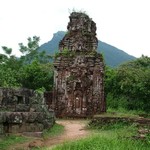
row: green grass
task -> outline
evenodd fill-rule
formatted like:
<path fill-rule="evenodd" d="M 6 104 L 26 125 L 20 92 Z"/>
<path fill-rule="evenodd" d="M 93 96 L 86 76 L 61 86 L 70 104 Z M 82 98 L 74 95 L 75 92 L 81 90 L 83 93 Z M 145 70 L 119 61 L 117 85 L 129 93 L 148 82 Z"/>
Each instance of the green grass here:
<path fill-rule="evenodd" d="M 89 137 L 75 141 L 65 143 L 56 147 L 52 149 L 54 150 L 149 150 L 150 144 L 142 141 L 135 140 L 130 136 L 135 135 L 136 131 L 135 131 L 136 129 L 134 125 L 132 126 L 123 126 L 118 128 L 118 127 L 113 128 L 115 129 L 103 130 L 91 130 L 91 134 Z M 46 150 L 48 150 L 47 148 Z"/>
<path fill-rule="evenodd" d="M 131 110 L 127 110 L 123 108 L 114 109 L 112 108 L 108 108 L 107 111 L 106 115 L 116 116 L 117 118 L 117 116 L 120 117 L 139 117 L 139 114 L 145 114 L 145 112 L 143 111 Z"/>
<path fill-rule="evenodd" d="M 149 150 L 149 147 L 150 145 L 143 143 L 142 142 L 129 139 L 118 138 L 116 137 L 111 136 L 107 137 L 104 136 L 104 137 L 98 135 L 94 135 L 90 137 L 89 138 L 83 139 L 77 141 L 65 143 L 65 144 L 58 146 L 52 149 L 55 150 Z"/>
<path fill-rule="evenodd" d="M 61 125 L 56 123 L 57 124 L 53 124 L 55 125 L 51 128 L 43 131 L 43 138 L 45 138 L 57 136 L 63 133 L 64 131 L 64 126 Z"/>
<path fill-rule="evenodd" d="M 7 150 L 9 146 L 17 143 L 22 143 L 28 140 L 27 139 L 27 138 L 20 136 L 11 135 L 3 138 L 0 138 L 0 150 Z"/>
<path fill-rule="evenodd" d="M 131 126 L 125 125 L 117 124 L 119 125 L 114 124 L 116 125 L 111 125 L 111 127 L 109 127 L 106 125 L 107 126 L 100 129 L 96 128 L 98 129 L 95 129 L 91 128 L 91 131 L 94 135 L 97 134 L 102 137 L 108 137 L 106 138 L 113 137 L 121 138 L 119 137 L 124 138 L 129 138 L 137 133 L 137 128 L 135 124 L 129 125 Z"/>
<path fill-rule="evenodd" d="M 63 134 L 64 130 L 64 126 L 61 125 L 56 123 L 55 125 L 54 123 L 54 126 L 52 128 L 44 130 L 43 133 L 43 137 L 44 139 L 48 139 L 49 137 L 53 137 Z M 37 148 L 32 148 L 32 150 L 47 150 L 49 149 L 45 147 L 39 148 L 41 147 Z"/>
<path fill-rule="evenodd" d="M 133 131 L 131 132 L 135 131 L 133 132 L 137 131 L 137 124 L 136 123 L 132 123 L 124 122 L 118 121 L 120 122 L 108 123 L 104 123 L 100 124 L 98 123 L 94 123 L 87 127 L 87 129 L 93 130 L 94 131 L 95 129 L 96 132 L 108 130 L 117 131 L 121 132 L 119 130 L 119 129 L 123 130 L 124 129 L 129 129 Z"/>
<path fill-rule="evenodd" d="M 0 138 L 0 150 L 6 150 L 10 147 L 9 146 L 13 145 L 17 143 L 22 143 L 28 140 L 29 140 L 29 139 L 22 136 L 18 136 L 12 135 L 6 137 Z M 61 134 L 64 132 L 64 126 L 57 124 L 55 124 L 52 128 L 48 129 L 43 132 L 43 138 L 53 137 Z"/>
<path fill-rule="evenodd" d="M 76 140 L 78 141 L 67 142 L 61 145 L 56 146 L 53 150 L 149 150 L 150 144 L 148 141 L 144 141 L 136 140 L 131 137 L 134 135 L 136 135 L 137 131 L 137 129 L 136 124 L 126 124 L 116 123 L 114 124 L 108 125 L 104 125 L 104 127 L 100 129 L 96 128 L 87 128 L 92 131 L 91 132 L 90 136 L 84 139 Z M 48 149 L 49 148 L 45 149 L 48 150 Z"/>

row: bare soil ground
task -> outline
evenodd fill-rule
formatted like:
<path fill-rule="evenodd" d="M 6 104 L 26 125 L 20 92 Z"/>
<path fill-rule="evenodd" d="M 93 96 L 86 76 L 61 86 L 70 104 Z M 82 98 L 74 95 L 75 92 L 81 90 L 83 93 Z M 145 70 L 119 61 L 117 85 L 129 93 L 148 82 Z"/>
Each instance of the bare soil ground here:
<path fill-rule="evenodd" d="M 58 136 L 52 137 L 47 139 L 37 138 L 32 139 L 32 141 L 21 144 L 13 145 L 15 146 L 10 147 L 10 150 L 29 150 L 34 147 L 47 147 L 51 148 L 59 144 L 61 144 L 67 141 L 74 140 L 85 137 L 89 134 L 88 130 L 85 129 L 87 122 L 86 120 L 59 120 L 55 122 L 62 125 L 65 127 L 65 130 L 63 134 Z"/>

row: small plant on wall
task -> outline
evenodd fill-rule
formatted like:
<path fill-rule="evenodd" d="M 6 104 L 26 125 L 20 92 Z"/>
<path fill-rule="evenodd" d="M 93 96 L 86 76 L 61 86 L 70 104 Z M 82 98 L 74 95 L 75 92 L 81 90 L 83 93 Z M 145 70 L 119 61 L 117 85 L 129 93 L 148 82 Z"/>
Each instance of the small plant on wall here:
<path fill-rule="evenodd" d="M 76 77 L 74 75 L 70 75 L 67 79 L 68 81 L 72 81 L 75 80 Z"/>
<path fill-rule="evenodd" d="M 71 51 L 66 48 L 65 48 L 60 52 L 56 52 L 54 57 L 55 59 L 61 56 L 68 57 L 74 57 L 75 56 L 75 52 L 73 51 Z"/>

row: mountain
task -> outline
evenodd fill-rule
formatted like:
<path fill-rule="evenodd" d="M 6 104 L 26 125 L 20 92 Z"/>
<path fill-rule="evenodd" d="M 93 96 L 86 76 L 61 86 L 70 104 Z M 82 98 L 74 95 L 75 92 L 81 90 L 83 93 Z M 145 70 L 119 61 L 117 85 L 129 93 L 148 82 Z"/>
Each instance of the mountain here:
<path fill-rule="evenodd" d="M 128 54 L 122 50 L 119 49 L 113 46 L 101 41 L 98 41 L 98 52 L 99 52 L 103 54 L 106 65 L 113 67 L 116 67 L 123 63 L 136 59 L 135 57 Z"/>
<path fill-rule="evenodd" d="M 103 54 L 104 58 L 104 60 L 106 64 L 107 65 L 111 67 L 116 67 L 125 62 L 130 61 L 136 59 L 135 57 L 130 55 L 123 51 L 119 49 L 104 42 L 100 41 L 98 41 L 98 49 L 97 51 Z M 49 41 L 48 42 L 41 45 L 40 47 L 40 51 L 45 51 L 49 54 L 54 55 L 57 51 L 58 53 L 58 47 L 60 40 L 64 37 L 65 33 L 64 31 L 59 31 L 56 33 L 54 33 L 53 38 Z"/>

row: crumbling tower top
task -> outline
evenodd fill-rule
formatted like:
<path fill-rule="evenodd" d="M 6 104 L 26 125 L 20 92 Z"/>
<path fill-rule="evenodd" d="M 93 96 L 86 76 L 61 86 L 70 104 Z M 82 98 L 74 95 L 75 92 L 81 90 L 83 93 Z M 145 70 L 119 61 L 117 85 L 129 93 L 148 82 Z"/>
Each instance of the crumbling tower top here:
<path fill-rule="evenodd" d="M 68 30 L 66 34 L 62 40 L 60 41 L 59 46 L 59 50 L 62 51 L 65 49 L 70 50 L 68 51 L 83 52 L 89 52 L 94 51 L 96 50 L 98 45 L 98 41 L 96 35 L 96 24 L 89 16 L 84 13 L 76 12 L 72 12 L 70 15 L 70 20 L 67 27 Z"/>

